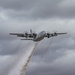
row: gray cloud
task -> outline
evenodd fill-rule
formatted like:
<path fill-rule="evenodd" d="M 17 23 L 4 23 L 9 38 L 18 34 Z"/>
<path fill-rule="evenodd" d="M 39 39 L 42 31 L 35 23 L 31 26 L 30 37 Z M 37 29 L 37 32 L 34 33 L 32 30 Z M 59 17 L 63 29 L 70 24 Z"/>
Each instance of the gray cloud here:
<path fill-rule="evenodd" d="M 8 1 L 10 0 L 4 1 L 6 0 L 2 1 L 4 0 L 0 0 L 0 6 L 7 11 L 7 13 L 10 17 L 17 18 L 22 18 L 33 19 L 37 19 L 41 18 L 44 19 L 55 17 L 64 18 L 75 18 L 74 14 L 75 16 L 75 4 L 74 6 L 75 2 L 74 0 L 71 1 L 71 0 L 69 2 L 66 0 L 55 0 L 57 1 L 53 0 L 21 0 L 23 1 L 18 0 L 14 0 Z"/>
<path fill-rule="evenodd" d="M 75 17 L 74 14 L 75 16 L 74 12 L 75 13 L 74 9 L 75 11 L 75 6 L 71 7 L 66 7 L 68 8 L 64 7 L 64 5 L 63 3 L 61 7 L 61 3 L 65 2 L 64 3 L 66 2 L 63 0 L 59 1 L 61 0 L 55 0 L 57 1 L 51 0 L 44 1 L 42 0 L 38 5 L 33 12 L 33 15 L 36 19 L 37 17 L 40 18 L 49 18 L 54 17 L 67 18 L 74 18 Z"/>
<path fill-rule="evenodd" d="M 75 51 L 71 51 L 69 52 L 68 50 L 67 52 L 65 51 L 67 54 L 64 55 L 59 58 L 55 59 L 54 61 L 51 62 L 44 62 L 42 61 L 41 62 L 39 61 L 39 62 L 30 62 L 33 63 L 33 66 L 29 67 L 30 70 L 27 72 L 27 75 L 30 75 L 32 73 L 32 74 L 36 74 L 36 75 L 45 75 L 45 74 L 51 74 L 51 75 L 60 75 L 60 74 L 63 75 L 63 74 L 66 75 L 66 74 L 69 74 L 69 75 L 73 74 L 74 75 L 75 74 L 74 69 L 75 69 L 74 63 L 75 61 L 74 61 L 74 57 L 75 57 L 74 53 L 75 54 Z M 72 53 L 72 52 L 74 52 Z M 55 56 L 57 56 L 55 55 Z M 32 67 L 34 67 L 32 68 Z M 33 73 L 32 72 L 33 72 Z"/>
<path fill-rule="evenodd" d="M 23 9 L 27 10 L 31 9 L 34 5 L 37 0 L 21 0 L 23 1 L 17 0 L 10 0 L 12 1 L 8 0 L 7 1 L 5 0 L 0 0 L 0 6 L 6 9 L 21 10 L 25 10 Z"/>

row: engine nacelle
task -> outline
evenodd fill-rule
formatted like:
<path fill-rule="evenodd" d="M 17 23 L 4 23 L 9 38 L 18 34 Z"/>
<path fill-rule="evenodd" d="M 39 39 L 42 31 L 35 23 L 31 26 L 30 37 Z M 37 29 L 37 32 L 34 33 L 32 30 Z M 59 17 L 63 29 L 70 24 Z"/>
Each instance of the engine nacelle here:
<path fill-rule="evenodd" d="M 28 37 L 28 33 L 25 33 L 26 39 Z"/>
<path fill-rule="evenodd" d="M 47 34 L 47 38 L 50 38 L 50 34 L 48 32 Z"/>

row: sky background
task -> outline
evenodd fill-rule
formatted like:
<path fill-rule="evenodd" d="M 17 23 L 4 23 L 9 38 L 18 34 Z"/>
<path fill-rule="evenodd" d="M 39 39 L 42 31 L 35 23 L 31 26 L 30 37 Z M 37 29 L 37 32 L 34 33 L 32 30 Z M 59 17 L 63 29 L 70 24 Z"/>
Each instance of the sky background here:
<path fill-rule="evenodd" d="M 63 36 L 59 36 L 52 38 L 48 39 L 46 38 L 39 43 L 34 54 L 30 63 L 27 69 L 26 75 L 62 75 L 75 75 L 75 34 L 75 0 L 0 0 L 0 75 L 7 75 L 9 71 L 14 64 L 14 60 L 16 61 L 17 58 L 20 52 L 22 52 L 22 49 L 28 47 L 28 45 L 34 43 L 31 41 L 22 41 L 18 40 L 21 39 L 14 36 L 9 36 L 9 33 L 12 32 L 17 32 L 24 33 L 27 29 L 29 32 L 29 29 L 34 29 L 32 30 L 38 33 L 43 30 L 47 31 L 48 32 L 56 32 L 54 31 L 61 32 L 67 32 L 68 34 Z"/>

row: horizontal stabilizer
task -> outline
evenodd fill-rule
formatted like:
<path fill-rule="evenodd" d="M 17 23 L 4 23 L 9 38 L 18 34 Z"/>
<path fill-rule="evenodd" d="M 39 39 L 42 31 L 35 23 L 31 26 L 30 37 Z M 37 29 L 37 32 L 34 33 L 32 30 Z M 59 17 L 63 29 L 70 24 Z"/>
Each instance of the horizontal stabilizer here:
<path fill-rule="evenodd" d="M 22 33 L 9 33 L 9 35 L 25 35 Z"/>
<path fill-rule="evenodd" d="M 66 33 L 55 33 L 59 35 L 64 34 L 68 34 Z"/>
<path fill-rule="evenodd" d="M 9 33 L 9 35 L 18 35 L 15 33 Z"/>
<path fill-rule="evenodd" d="M 34 40 L 32 39 L 20 39 L 23 40 Z"/>

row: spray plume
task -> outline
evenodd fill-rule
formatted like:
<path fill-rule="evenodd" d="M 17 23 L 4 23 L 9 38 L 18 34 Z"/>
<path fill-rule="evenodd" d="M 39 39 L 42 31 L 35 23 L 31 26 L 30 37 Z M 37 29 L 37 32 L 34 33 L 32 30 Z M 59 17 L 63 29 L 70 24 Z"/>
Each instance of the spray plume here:
<path fill-rule="evenodd" d="M 25 75 L 26 69 L 29 62 L 34 51 L 38 43 L 35 43 L 27 47 L 27 49 L 22 52 L 21 56 L 13 68 L 8 75 Z"/>
<path fill-rule="evenodd" d="M 26 63 L 24 64 L 22 70 L 21 69 L 21 74 L 19 75 L 25 75 L 25 72 L 28 64 L 34 51 L 38 43 L 36 43 L 34 47 L 29 56 Z"/>

